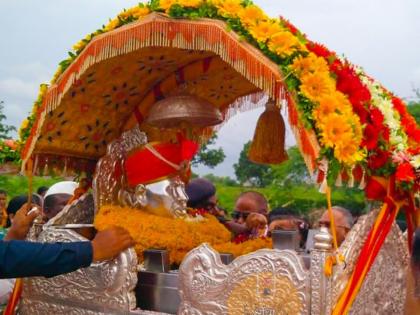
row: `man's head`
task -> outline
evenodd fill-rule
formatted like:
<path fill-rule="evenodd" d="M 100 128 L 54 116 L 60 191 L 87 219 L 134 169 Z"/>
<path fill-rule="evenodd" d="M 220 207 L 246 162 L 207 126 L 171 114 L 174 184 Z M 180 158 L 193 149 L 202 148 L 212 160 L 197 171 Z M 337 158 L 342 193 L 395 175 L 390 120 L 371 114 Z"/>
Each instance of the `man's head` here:
<path fill-rule="evenodd" d="M 269 214 L 269 233 L 272 233 L 272 231 L 276 230 L 299 231 L 300 244 L 302 248 L 306 242 L 309 226 L 306 220 L 298 215 L 297 212 L 292 209 L 280 207 L 272 210 Z"/>
<path fill-rule="evenodd" d="M 192 208 L 199 209 L 201 208 L 209 211 L 210 212 L 217 207 L 216 189 L 213 183 L 208 180 L 204 178 L 197 178 L 190 181 L 187 185 L 185 189 L 188 197 L 187 206 Z"/>
<path fill-rule="evenodd" d="M 353 226 L 354 222 L 353 217 L 349 210 L 335 205 L 332 209 L 336 229 L 337 241 L 339 246 L 344 240 L 347 234 Z M 330 228 L 331 223 L 328 211 L 325 211 L 319 221 L 319 226 L 325 226 Z"/>
<path fill-rule="evenodd" d="M 42 186 L 37 189 L 37 194 L 41 196 L 42 197 L 44 197 L 49 188 L 45 186 Z"/>
<path fill-rule="evenodd" d="M 69 200 L 74 194 L 74 192 L 78 185 L 76 182 L 68 181 L 64 181 L 55 184 L 49 188 L 44 197 L 44 214 L 48 220 L 52 218 L 56 215 L 65 207 Z"/>
<path fill-rule="evenodd" d="M 8 217 L 7 226 L 10 226 L 16 213 L 24 204 L 28 202 L 28 196 L 26 195 L 21 195 L 12 198 L 9 203 L 6 210 L 7 212 Z M 39 195 L 34 194 L 33 193 L 31 202 L 36 205 L 41 206 L 42 205 L 42 201 Z"/>
<path fill-rule="evenodd" d="M 239 223 L 245 223 L 247 216 L 251 213 L 258 213 L 267 216 L 268 212 L 268 203 L 265 197 L 261 193 L 254 191 L 247 191 L 240 194 L 236 201 L 233 216 L 234 220 Z"/>

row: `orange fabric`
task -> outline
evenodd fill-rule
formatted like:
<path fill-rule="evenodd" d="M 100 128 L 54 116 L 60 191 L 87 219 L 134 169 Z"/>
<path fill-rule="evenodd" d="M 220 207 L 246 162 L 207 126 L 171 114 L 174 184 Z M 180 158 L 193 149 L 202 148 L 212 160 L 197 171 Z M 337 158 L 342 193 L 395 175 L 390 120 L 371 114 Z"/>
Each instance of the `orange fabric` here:
<path fill-rule="evenodd" d="M 22 293 L 23 286 L 23 282 L 22 279 L 16 279 L 15 285 L 6 307 L 3 313 L 3 315 L 14 315 L 17 306 Z"/>
<path fill-rule="evenodd" d="M 135 186 L 139 184 L 146 184 L 157 180 L 163 178 L 177 174 L 178 170 L 152 153 L 151 151 L 145 148 L 141 148 L 141 149 L 130 154 L 125 163 L 125 168 L 128 184 L 132 186 Z M 198 144 L 189 140 L 182 139 L 179 144 L 167 143 L 160 143 L 152 145 L 155 150 L 163 157 L 170 162 L 179 166 L 183 163 L 188 162 L 191 160 L 198 150 Z"/>
<path fill-rule="evenodd" d="M 397 195 L 395 189 L 395 178 L 392 178 L 387 182 L 381 179 L 374 179 L 377 190 L 381 191 L 385 189 L 387 192 L 387 197 L 384 198 L 384 204 L 362 248 L 352 274 L 343 293 L 342 294 L 333 310 L 332 314 L 335 315 L 347 314 L 359 291 L 363 283 L 363 282 L 382 246 L 403 203 L 399 200 L 397 201 L 393 199 Z M 385 187 L 387 184 L 387 189 Z"/>

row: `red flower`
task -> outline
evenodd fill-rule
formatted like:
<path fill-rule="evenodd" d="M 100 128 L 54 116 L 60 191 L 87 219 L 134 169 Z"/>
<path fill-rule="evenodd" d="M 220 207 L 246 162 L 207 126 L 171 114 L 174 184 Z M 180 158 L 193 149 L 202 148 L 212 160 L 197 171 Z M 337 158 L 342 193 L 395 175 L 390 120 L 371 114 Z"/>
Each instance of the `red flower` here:
<path fill-rule="evenodd" d="M 374 170 L 378 169 L 382 167 L 388 162 L 390 157 L 390 153 L 386 151 L 380 150 L 378 149 L 374 154 L 370 155 L 368 159 L 368 166 L 369 168 Z"/>
<path fill-rule="evenodd" d="M 388 127 L 383 127 L 382 132 L 382 136 L 384 140 L 388 143 L 389 143 L 390 137 L 390 131 Z"/>
<path fill-rule="evenodd" d="M 380 130 L 372 125 L 367 125 L 364 131 L 364 138 L 362 144 L 364 146 L 369 150 L 372 150 L 376 148 L 377 146 Z"/>
<path fill-rule="evenodd" d="M 366 124 L 368 121 L 369 113 L 367 109 L 362 104 L 358 103 L 353 103 L 351 99 L 350 100 L 351 104 L 352 102 L 354 112 L 358 115 L 362 124 Z"/>
<path fill-rule="evenodd" d="M 308 50 L 312 52 L 319 57 L 329 58 L 330 57 L 335 57 L 335 53 L 330 51 L 323 45 L 318 43 L 312 42 L 308 42 L 307 45 L 306 44 Z"/>
<path fill-rule="evenodd" d="M 290 21 L 284 18 L 285 17 L 280 16 L 280 19 L 283 23 L 289 30 L 292 34 L 296 35 L 299 31 L 293 24 L 289 22 Z"/>
<path fill-rule="evenodd" d="M 380 110 L 376 108 L 371 108 L 370 113 L 370 117 L 374 126 L 378 128 L 382 128 L 383 126 L 384 117 Z"/>
<path fill-rule="evenodd" d="M 245 233 L 240 233 L 242 234 L 238 234 L 235 238 L 231 241 L 236 244 L 242 243 L 248 240 L 249 240 L 249 234 Z"/>
<path fill-rule="evenodd" d="M 396 173 L 396 180 L 399 181 L 409 182 L 415 180 L 416 176 L 413 168 L 409 162 L 406 162 L 399 165 L 398 165 Z"/>

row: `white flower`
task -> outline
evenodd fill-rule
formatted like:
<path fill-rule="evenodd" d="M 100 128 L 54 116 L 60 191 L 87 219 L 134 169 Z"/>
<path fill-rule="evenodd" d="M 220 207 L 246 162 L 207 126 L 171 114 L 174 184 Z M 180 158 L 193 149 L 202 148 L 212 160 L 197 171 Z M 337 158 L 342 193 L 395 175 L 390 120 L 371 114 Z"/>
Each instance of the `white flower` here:
<path fill-rule="evenodd" d="M 411 165 L 416 169 L 420 168 L 420 155 L 415 155 L 417 156 L 413 156 L 410 162 Z"/>

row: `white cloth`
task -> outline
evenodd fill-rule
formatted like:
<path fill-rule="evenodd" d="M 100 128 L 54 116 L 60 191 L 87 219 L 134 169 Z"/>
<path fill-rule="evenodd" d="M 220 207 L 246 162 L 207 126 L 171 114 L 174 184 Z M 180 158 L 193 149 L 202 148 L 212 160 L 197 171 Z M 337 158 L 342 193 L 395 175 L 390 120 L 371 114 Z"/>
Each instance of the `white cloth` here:
<path fill-rule="evenodd" d="M 78 187 L 78 183 L 71 181 L 63 181 L 55 184 L 50 187 L 47 191 L 44 197 L 44 199 L 48 196 L 58 194 L 65 194 L 74 195 L 74 190 Z"/>
<path fill-rule="evenodd" d="M 14 287 L 15 279 L 0 279 L 0 305 L 7 304 L 9 298 L 11 293 L 12 293 Z"/>

